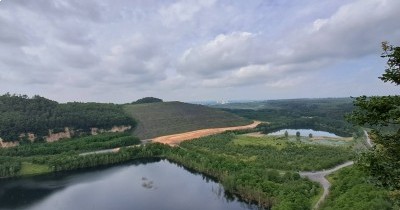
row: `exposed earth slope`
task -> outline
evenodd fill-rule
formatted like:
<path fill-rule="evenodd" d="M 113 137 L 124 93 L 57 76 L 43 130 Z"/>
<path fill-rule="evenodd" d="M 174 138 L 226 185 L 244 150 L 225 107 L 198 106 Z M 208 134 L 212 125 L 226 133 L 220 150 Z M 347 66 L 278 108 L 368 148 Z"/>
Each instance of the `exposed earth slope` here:
<path fill-rule="evenodd" d="M 139 123 L 134 132 L 139 138 L 144 139 L 152 138 L 160 136 L 182 133 L 201 129 L 240 126 L 251 124 L 252 121 L 224 111 L 204 106 L 179 102 L 165 102 L 161 103 L 138 104 L 134 105 L 125 105 L 123 109 Z"/>

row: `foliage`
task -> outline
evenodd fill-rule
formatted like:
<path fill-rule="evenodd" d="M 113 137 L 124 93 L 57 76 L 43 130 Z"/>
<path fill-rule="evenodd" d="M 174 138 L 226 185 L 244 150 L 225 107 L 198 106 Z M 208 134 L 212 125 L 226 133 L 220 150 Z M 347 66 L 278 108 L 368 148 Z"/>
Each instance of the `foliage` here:
<path fill-rule="evenodd" d="M 294 171 L 305 170 L 314 170 L 324 168 L 328 168 L 341 162 L 348 160 L 352 155 L 350 151 L 344 148 L 312 145 L 305 145 L 289 142 L 281 138 L 265 137 L 267 138 L 255 138 L 244 136 L 237 136 L 231 133 L 223 133 L 225 134 L 215 135 L 181 143 L 179 148 L 174 148 L 171 152 L 167 154 L 167 158 L 180 163 L 188 167 L 217 178 L 223 185 L 227 191 L 240 195 L 241 198 L 250 201 L 256 201 L 261 205 L 268 208 L 277 209 L 310 209 L 312 200 L 319 192 L 319 188 L 317 184 L 300 178 L 299 174 Z"/>
<path fill-rule="evenodd" d="M 383 210 L 388 209 L 392 209 L 392 205 L 389 199 L 388 192 L 387 190 L 377 187 L 368 182 L 368 175 L 355 167 L 351 167 L 343 169 L 336 173 L 330 176 L 329 178 L 332 183 L 331 191 L 326 201 L 323 205 L 321 209 L 324 210 L 351 210 L 355 209 L 372 210 L 378 209 Z"/>
<path fill-rule="evenodd" d="M 127 105 L 124 107 L 125 111 L 139 122 L 138 126 L 134 131 L 135 135 L 142 139 L 146 139 L 166 135 L 186 132 L 200 129 L 211 128 L 235 126 L 250 124 L 251 120 L 244 119 L 233 114 L 217 109 L 210 108 L 205 106 L 178 102 L 165 102 L 163 103 L 155 103 L 145 104 Z"/>
<path fill-rule="evenodd" d="M 44 163 L 48 165 L 55 171 L 61 171 L 79 169 L 84 168 L 95 167 L 103 165 L 115 164 L 139 158 L 162 157 L 165 152 L 168 151 L 169 147 L 165 145 L 159 144 L 148 144 L 150 145 L 137 147 L 123 148 L 118 152 L 114 153 L 94 154 L 81 156 L 77 155 L 70 155 L 62 154 L 63 155 L 50 156 L 47 161 L 42 159 L 33 160 L 37 163 L 43 164 Z"/>
<path fill-rule="evenodd" d="M 131 104 L 137 104 L 150 103 L 154 103 L 163 102 L 163 100 L 158 98 L 152 97 L 146 97 L 139 99 Z"/>
<path fill-rule="evenodd" d="M 226 134 L 216 135 L 202 138 L 190 141 L 182 142 L 181 147 L 192 150 L 197 150 L 202 148 L 202 150 L 219 154 L 224 154 L 233 156 L 250 157 L 257 157 L 258 162 L 262 168 L 268 168 L 282 170 L 307 171 L 324 169 L 333 167 L 354 157 L 351 149 L 343 147 L 335 147 L 322 145 L 306 144 L 295 142 L 289 142 L 283 138 L 273 137 L 268 137 L 262 138 L 243 136 L 237 136 L 227 133 Z M 237 140 L 252 142 L 266 142 L 261 144 L 255 144 L 251 143 L 243 144 L 237 143 Z"/>
<path fill-rule="evenodd" d="M 89 151 L 107 149 L 138 144 L 141 142 L 137 137 L 134 137 L 127 133 L 109 133 L 107 134 L 102 134 L 94 136 L 90 136 L 72 139 L 64 140 L 59 141 L 51 143 L 41 143 L 22 145 L 16 147 L 0 149 L 0 156 L 18 156 L 25 157 L 37 155 L 52 155 L 64 153 L 72 153 L 85 152 Z"/>
<path fill-rule="evenodd" d="M 15 95 L 5 94 L 0 97 L 0 137 L 6 141 L 11 141 L 20 140 L 20 134 L 33 133 L 41 139 L 48 134 L 50 128 L 53 132 L 64 131 L 64 127 L 69 127 L 74 128 L 79 131 L 89 132 L 92 127 L 103 129 L 108 129 L 116 125 L 135 125 L 135 121 L 125 114 L 120 105 L 95 103 L 79 103 L 77 102 L 62 104 L 56 102 L 39 96 L 35 96 L 31 98 L 25 95 Z"/>
<path fill-rule="evenodd" d="M 350 123 L 345 120 L 344 115 L 351 112 L 353 110 L 352 99 L 348 98 L 329 98 L 327 99 L 301 99 L 279 100 L 271 100 L 264 102 L 256 102 L 242 103 L 239 107 L 242 107 L 239 109 L 235 109 L 239 106 L 235 104 L 227 105 L 222 106 L 225 110 L 246 118 L 269 122 L 269 124 L 260 125 L 259 129 L 265 133 L 274 132 L 283 129 L 309 129 L 320 130 L 334 133 L 337 135 L 349 138 L 354 130 Z M 252 109 L 252 103 L 257 103 L 259 109 Z"/>
<path fill-rule="evenodd" d="M 1 157 L 0 155 L 0 177 L 4 177 L 13 176 L 17 175 L 21 168 L 21 162 L 17 158 L 7 157 Z"/>
<path fill-rule="evenodd" d="M 11 148 L 0 148 L 0 177 L 4 177 L 37 173 L 43 173 L 55 170 L 55 168 L 50 168 L 50 162 L 60 159 L 69 159 L 67 157 L 74 159 L 74 161 L 78 161 L 82 156 L 79 153 L 104 149 L 109 149 L 118 147 L 135 145 L 140 143 L 139 139 L 130 135 L 127 133 L 110 133 L 106 134 L 100 134 L 100 135 L 64 140 L 52 143 L 39 143 L 23 145 Z M 98 160 L 97 164 L 105 164 Z M 84 167 L 84 164 L 79 166 Z"/>
<path fill-rule="evenodd" d="M 400 47 L 391 45 L 387 42 L 382 42 L 382 48 L 384 52 L 382 53 L 381 57 L 389 59 L 387 61 L 387 68 L 385 69 L 385 73 L 380 77 L 379 78 L 385 82 L 390 82 L 396 84 L 394 85 L 399 85 L 400 83 Z"/>
<path fill-rule="evenodd" d="M 370 152 L 365 153 L 360 159 L 359 164 L 370 175 L 374 178 L 376 184 L 395 191 L 393 193 L 395 200 L 400 203 L 400 129 L 400 95 L 392 96 L 375 96 L 371 97 L 363 96 L 356 98 L 354 105 L 358 108 L 349 116 L 349 120 L 358 125 L 362 125 L 372 127 L 371 136 L 375 145 Z M 400 47 L 395 47 L 385 42 L 382 44 L 383 52 L 382 57 L 387 58 L 387 69 L 380 79 L 386 82 L 390 82 L 396 85 L 400 85 Z"/>

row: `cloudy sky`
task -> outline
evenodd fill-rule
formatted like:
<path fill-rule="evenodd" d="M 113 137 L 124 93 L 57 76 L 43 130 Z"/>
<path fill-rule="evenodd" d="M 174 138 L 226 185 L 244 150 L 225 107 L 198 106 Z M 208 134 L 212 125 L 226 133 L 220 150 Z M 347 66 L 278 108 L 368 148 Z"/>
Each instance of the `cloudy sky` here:
<path fill-rule="evenodd" d="M 179 1 L 147 0 L 0 0 L 0 95 L 6 92 L 31 95 L 37 94 L 61 102 L 72 101 L 129 102 L 145 96 L 153 96 L 169 100 L 193 101 L 210 100 L 267 99 L 317 97 L 339 97 L 395 94 L 399 92 L 399 87 L 384 83 L 376 78 L 384 72 L 385 60 L 380 57 L 380 43 L 385 40 L 396 45 L 400 45 L 400 0 L 251 0 L 247 1 L 219 0 L 185 0 Z"/>

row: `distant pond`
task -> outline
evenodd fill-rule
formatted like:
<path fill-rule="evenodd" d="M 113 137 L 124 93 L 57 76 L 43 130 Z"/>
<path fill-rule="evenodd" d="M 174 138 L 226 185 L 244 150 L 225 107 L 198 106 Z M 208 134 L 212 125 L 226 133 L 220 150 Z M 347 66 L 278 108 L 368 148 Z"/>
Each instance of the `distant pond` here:
<path fill-rule="evenodd" d="M 340 138 L 340 136 L 338 136 L 332 133 L 323 131 L 317 131 L 310 129 L 283 129 L 276 132 L 269 133 L 268 135 L 284 135 L 285 131 L 288 131 L 288 134 L 291 135 L 296 135 L 296 132 L 300 132 L 300 135 L 303 136 L 307 136 L 311 133 L 313 136 L 317 136 L 332 137 Z"/>
<path fill-rule="evenodd" d="M 257 207 L 240 201 L 235 197 L 225 193 L 221 185 L 200 174 L 194 173 L 166 160 L 153 160 L 149 161 L 141 161 L 128 164 L 99 169 L 77 171 L 73 172 L 32 177 L 0 180 L 0 209 L 37 210 L 70 210 L 74 209 L 85 210 L 108 210 L 112 209 L 119 210 L 212 210 L 236 210 L 257 209 Z"/>

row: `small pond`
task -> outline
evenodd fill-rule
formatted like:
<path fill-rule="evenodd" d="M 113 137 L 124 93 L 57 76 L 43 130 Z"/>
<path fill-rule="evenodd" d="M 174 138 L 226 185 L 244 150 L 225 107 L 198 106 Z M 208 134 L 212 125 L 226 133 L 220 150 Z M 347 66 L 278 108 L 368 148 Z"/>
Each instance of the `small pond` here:
<path fill-rule="evenodd" d="M 319 136 L 329 137 L 340 138 L 340 136 L 335 135 L 335 134 L 323 131 L 317 131 L 310 129 L 283 129 L 276 132 L 270 133 L 267 135 L 284 135 L 285 131 L 288 131 L 288 134 L 291 135 L 296 135 L 296 132 L 300 132 L 300 135 L 303 136 L 307 136 L 311 133 L 314 137 Z"/>

